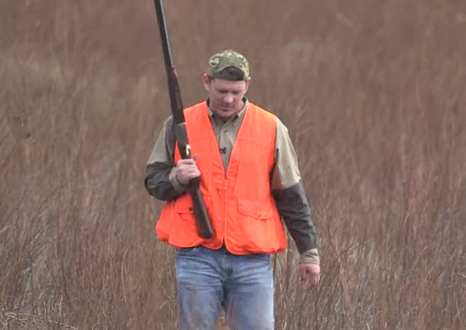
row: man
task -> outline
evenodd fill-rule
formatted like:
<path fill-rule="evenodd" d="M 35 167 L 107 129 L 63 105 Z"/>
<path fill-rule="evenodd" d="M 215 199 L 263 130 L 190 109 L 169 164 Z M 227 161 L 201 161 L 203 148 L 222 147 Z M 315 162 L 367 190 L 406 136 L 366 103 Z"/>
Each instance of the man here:
<path fill-rule="evenodd" d="M 156 226 L 158 238 L 176 248 L 176 271 L 179 329 L 214 330 L 220 311 L 224 308 L 227 324 L 233 330 L 272 330 L 274 326 L 273 274 L 271 264 L 271 254 L 283 252 L 287 245 L 285 225 L 293 239 L 301 256 L 299 267 L 299 276 L 311 286 L 318 285 L 320 272 L 317 234 L 311 218 L 311 212 L 302 183 L 295 152 L 286 127 L 276 116 L 252 103 L 245 96 L 251 83 L 248 60 L 242 55 L 230 49 L 211 56 L 202 81 L 207 92 L 207 99 L 184 110 L 186 123 L 193 159 L 180 159 L 174 135 L 171 116 L 167 119 L 148 161 L 145 183 L 147 191 L 157 199 L 166 202 Z M 201 190 L 214 232 L 212 239 L 202 239 L 197 235 L 191 197 L 186 191 L 189 180 L 201 176 Z"/>

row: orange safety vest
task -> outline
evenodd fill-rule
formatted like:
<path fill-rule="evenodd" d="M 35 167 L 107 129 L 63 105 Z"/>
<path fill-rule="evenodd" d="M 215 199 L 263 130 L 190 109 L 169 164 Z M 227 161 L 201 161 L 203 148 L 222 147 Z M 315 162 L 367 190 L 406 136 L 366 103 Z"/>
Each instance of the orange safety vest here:
<path fill-rule="evenodd" d="M 155 228 L 157 236 L 162 241 L 176 247 L 190 247 L 201 245 L 213 249 L 218 249 L 225 243 L 226 248 L 232 253 L 241 255 L 253 253 L 275 253 L 284 251 L 287 246 L 285 229 L 271 193 L 270 175 L 274 160 L 276 124 L 276 116 L 251 103 L 248 105 L 232 151 L 227 171 L 225 172 L 216 137 L 211 124 L 206 103 L 202 102 L 184 110 L 186 127 L 193 156 L 197 155 L 196 163 L 201 173 L 201 184 L 200 188 L 212 226 L 215 235 L 209 239 L 200 238 L 197 234 L 191 196 L 187 192 L 175 200 L 165 204 Z M 176 163 L 181 158 L 176 145 L 174 159 Z"/>

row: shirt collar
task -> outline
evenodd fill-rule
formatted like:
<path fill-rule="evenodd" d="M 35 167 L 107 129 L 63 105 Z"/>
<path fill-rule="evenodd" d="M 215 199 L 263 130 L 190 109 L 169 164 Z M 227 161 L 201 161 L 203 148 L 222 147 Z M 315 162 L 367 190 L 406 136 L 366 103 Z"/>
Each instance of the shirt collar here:
<path fill-rule="evenodd" d="M 244 96 L 242 100 L 244 103 L 244 105 L 242 109 L 234 116 L 227 121 L 233 121 L 233 124 L 236 125 L 239 123 L 241 118 L 244 117 L 245 112 L 248 106 L 249 100 Z M 215 113 L 213 113 L 210 107 L 209 101 L 210 101 L 208 97 L 206 100 L 206 104 L 208 109 L 209 115 L 210 118 L 215 120 L 216 118 Z"/>

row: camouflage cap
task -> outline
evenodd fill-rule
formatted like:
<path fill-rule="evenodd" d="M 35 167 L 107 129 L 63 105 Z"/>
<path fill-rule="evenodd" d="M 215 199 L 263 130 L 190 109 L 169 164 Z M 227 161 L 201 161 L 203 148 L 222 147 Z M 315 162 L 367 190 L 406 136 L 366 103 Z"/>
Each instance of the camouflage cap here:
<path fill-rule="evenodd" d="M 215 54 L 209 59 L 208 66 L 206 72 L 211 77 L 215 78 L 219 75 L 221 71 L 228 67 L 232 66 L 238 68 L 243 72 L 245 80 L 248 79 L 250 74 L 249 69 L 249 65 L 248 61 L 245 56 L 231 49 L 228 49 Z"/>

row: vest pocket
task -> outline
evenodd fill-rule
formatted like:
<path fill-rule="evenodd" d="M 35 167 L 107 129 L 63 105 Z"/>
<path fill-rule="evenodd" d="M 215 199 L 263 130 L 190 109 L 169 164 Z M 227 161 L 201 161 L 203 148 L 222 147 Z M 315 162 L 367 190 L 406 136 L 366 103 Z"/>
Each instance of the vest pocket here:
<path fill-rule="evenodd" d="M 174 211 L 178 214 L 180 218 L 190 221 L 194 221 L 194 214 L 192 206 L 191 200 L 185 198 L 181 198 L 183 199 L 180 199 L 175 202 Z"/>
<path fill-rule="evenodd" d="M 259 220 L 265 221 L 266 220 L 272 219 L 273 215 L 272 205 L 268 202 L 254 201 L 252 200 L 238 199 L 238 210 L 242 215 Z"/>

